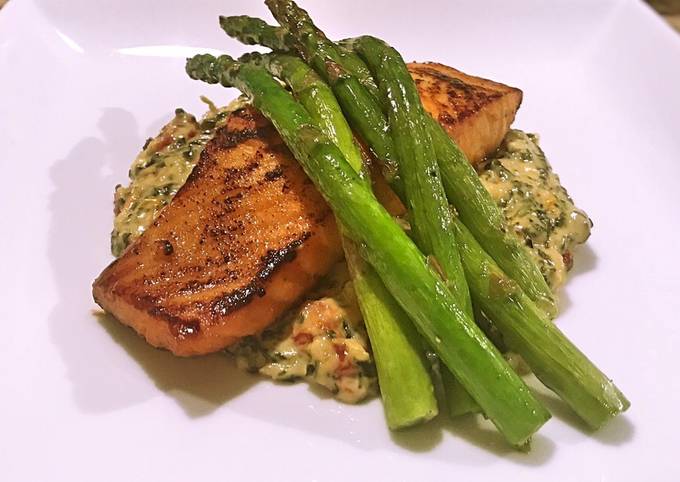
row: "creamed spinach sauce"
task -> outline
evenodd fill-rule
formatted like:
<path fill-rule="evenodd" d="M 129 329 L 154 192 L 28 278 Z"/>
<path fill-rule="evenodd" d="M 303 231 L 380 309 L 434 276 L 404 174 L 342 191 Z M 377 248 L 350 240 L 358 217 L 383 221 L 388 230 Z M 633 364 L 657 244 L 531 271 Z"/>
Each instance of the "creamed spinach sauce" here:
<path fill-rule="evenodd" d="M 509 130 L 495 154 L 491 156 L 480 176 L 482 183 L 500 207 L 509 227 L 530 249 L 544 276 L 553 290 L 565 282 L 566 272 L 572 267 L 572 251 L 575 246 L 585 242 L 590 234 L 592 222 L 584 212 L 576 207 L 567 192 L 561 185 L 558 177 L 552 170 L 538 144 L 538 136 L 517 130 Z"/>
<path fill-rule="evenodd" d="M 257 372 L 273 379 L 291 381 L 302 379 L 326 387 L 338 400 L 348 403 L 356 403 L 377 392 L 377 378 L 366 332 L 345 263 L 341 262 L 331 272 L 315 291 L 297 308 L 288 313 L 286 317 L 259 335 L 247 337 L 227 350 L 236 356 L 238 366 L 250 372 Z"/>

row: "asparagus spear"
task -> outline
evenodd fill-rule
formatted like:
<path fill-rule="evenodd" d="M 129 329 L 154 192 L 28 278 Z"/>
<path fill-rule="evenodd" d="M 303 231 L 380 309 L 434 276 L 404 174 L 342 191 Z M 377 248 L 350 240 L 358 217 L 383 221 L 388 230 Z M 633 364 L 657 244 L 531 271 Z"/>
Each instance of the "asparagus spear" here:
<path fill-rule="evenodd" d="M 613 384 L 576 349 L 549 320 L 540 318 L 542 314 L 518 286 L 498 268 L 490 257 L 477 245 L 478 259 L 468 260 L 466 267 L 470 284 L 477 284 L 473 290 L 480 308 L 489 314 L 506 339 L 512 340 L 510 346 L 536 365 L 535 373 L 547 386 L 552 387 L 591 425 L 596 428 L 623 409 L 627 402 Z M 382 89 L 385 79 L 389 81 L 398 76 L 409 76 L 405 66 L 398 72 L 390 71 L 388 66 L 403 64 L 397 54 L 372 37 L 363 37 L 355 41 L 355 48 L 376 75 Z M 513 310 L 517 305 L 504 306 L 508 299 L 498 302 L 499 295 L 489 296 L 481 282 L 490 280 L 483 276 L 485 266 L 495 266 L 495 270 L 489 269 L 493 276 L 503 276 L 501 286 L 511 283 L 515 286 L 512 295 L 525 302 L 523 309 L 518 311 Z M 410 92 L 403 83 L 388 94 L 391 109 L 403 102 L 400 98 L 400 92 Z M 527 339 L 518 334 L 527 321 L 522 322 L 522 312 L 532 323 L 533 332 L 526 330 Z M 411 105 L 419 103 L 414 84 L 410 100 Z M 471 234 L 465 241 L 468 247 L 467 253 L 469 259 L 470 245 L 477 242 Z M 407 196 L 410 192 L 408 177 L 404 174 Z M 390 116 L 390 126 L 398 125 L 399 121 Z M 548 340 L 540 337 L 547 332 L 552 335 Z M 584 375 L 580 382 L 575 375 L 580 373 Z M 568 357 L 558 358 L 565 352 L 569 353 Z M 387 71 L 384 77 L 380 75 L 380 71 Z M 480 255 L 486 258 L 484 262 L 480 262 Z M 563 373 L 560 367 L 568 367 Z M 415 136 L 419 134 L 417 130 L 413 130 Z M 552 356 L 546 357 L 547 352 Z"/>
<path fill-rule="evenodd" d="M 248 45 L 254 45 L 258 44 L 269 48 L 276 51 L 288 51 L 291 40 L 289 35 L 285 29 L 267 24 L 263 19 L 242 15 L 240 16 L 219 16 L 219 22 L 220 26 L 229 36 L 237 39 L 241 42 Z"/>
<path fill-rule="evenodd" d="M 220 16 L 220 26 L 229 36 L 238 40 L 247 45 L 261 45 L 280 52 L 288 52 L 291 48 L 292 40 L 286 29 L 268 24 L 262 19 L 242 15 L 244 16 Z M 378 88 L 368 69 L 359 58 L 350 51 L 341 48 L 339 52 L 340 64 L 359 79 L 361 83 L 377 101 L 379 97 Z"/>
<path fill-rule="evenodd" d="M 399 171 L 405 187 L 406 203 L 409 209 L 411 224 L 419 248 L 426 254 L 432 255 L 439 262 L 448 286 L 469 317 L 473 317 L 472 303 L 452 226 L 453 216 L 442 185 L 434 149 L 429 136 L 429 126 L 425 121 L 425 114 L 414 82 L 400 54 L 380 40 L 367 36 L 356 40 L 353 46 L 375 77 L 380 87 L 384 102 L 388 107 L 388 121 L 399 159 Z M 478 405 L 451 373 L 445 367 L 442 371 L 442 379 L 450 415 L 455 417 L 478 409 Z"/>
<path fill-rule="evenodd" d="M 473 213 L 467 218 L 473 221 L 468 223 L 482 243 L 486 244 L 488 249 L 494 253 L 498 262 L 504 264 L 509 272 L 516 272 L 515 277 L 545 310 L 553 316 L 555 312 L 555 306 L 550 292 L 536 267 L 531 268 L 532 262 L 522 253 L 523 247 L 513 238 L 505 234 L 505 238 L 498 236 L 498 226 L 503 226 L 503 221 L 497 208 L 479 182 L 476 175 L 469 165 L 460 151 L 436 122 L 430 119 L 430 124 L 434 128 L 432 136 L 436 139 L 450 145 L 443 149 L 441 144 L 437 145 L 445 187 L 449 197 L 464 200 L 458 202 L 458 206 L 470 206 L 468 212 Z M 460 187 L 455 184 L 457 174 L 467 182 Z M 442 159 L 453 159 L 454 163 L 446 163 L 442 165 Z M 629 403 L 622 397 L 624 410 Z M 361 80 L 361 72 L 353 71 L 356 76 Z M 487 215 L 478 216 L 478 213 L 486 211 Z M 481 221 L 481 226 L 477 225 L 474 221 Z M 467 172 L 459 170 L 467 167 Z M 459 168 L 458 174 L 454 168 Z M 471 205 L 469 199 L 474 201 Z M 466 214 L 460 214 L 465 218 Z"/>
<path fill-rule="evenodd" d="M 554 298 L 538 267 L 529 256 L 524 247 L 507 231 L 502 214 L 483 186 L 462 152 L 435 121 L 430 119 L 431 133 L 437 152 L 444 187 L 449 200 L 458 207 L 461 218 L 482 245 L 511 277 L 516 280 L 533 300 L 552 317 L 556 315 L 557 309 Z M 403 198 L 403 189 L 398 178 L 390 141 L 381 137 L 380 130 L 384 125 L 379 122 L 379 114 L 374 105 L 366 103 L 344 102 L 347 97 L 335 91 L 346 112 L 378 158 L 387 163 L 386 177 L 392 184 L 396 192 Z M 330 49 L 335 53 L 328 65 L 324 64 L 323 50 L 316 52 L 311 41 L 296 44 L 296 48 L 303 58 L 320 58 L 322 72 L 328 69 L 345 72 L 370 91 L 372 97 L 377 97 L 370 85 L 371 74 L 357 57 L 351 53 L 353 39 L 342 41 L 343 48 Z M 221 17 L 221 23 L 229 35 L 234 36 L 245 43 L 258 43 L 275 49 L 284 47 L 269 40 L 271 38 L 286 38 L 285 45 L 294 44 L 293 35 L 285 35 L 286 28 L 269 26 L 262 20 L 249 17 Z M 323 45 L 332 44 L 313 23 L 306 12 L 290 2 L 281 2 L 270 0 L 268 4 L 279 21 L 286 26 L 297 25 L 297 30 L 312 38 L 323 40 Z M 374 121 L 361 124 L 354 122 L 364 114 Z M 367 129 L 373 133 L 366 136 Z"/>
<path fill-rule="evenodd" d="M 598 428 L 611 418 L 624 411 L 631 405 L 619 389 L 581 352 L 567 338 L 544 314 L 512 279 L 507 276 L 483 249 L 463 223 L 456 220 L 455 228 L 467 277 L 475 303 L 490 316 L 510 349 L 520 354 L 543 383 L 554 391 L 563 399 L 594 429 Z"/>
<path fill-rule="evenodd" d="M 399 173 L 404 183 L 406 204 L 409 211 L 411 226 L 418 246 L 423 253 L 436 259 L 441 268 L 448 287 L 462 306 L 469 318 L 473 318 L 472 305 L 452 226 L 453 216 L 441 180 L 436 156 L 429 134 L 425 111 L 422 106 L 416 86 L 400 54 L 381 40 L 365 35 L 355 40 L 354 45 L 355 49 L 368 66 L 378 83 L 384 103 L 388 108 L 387 112 L 390 131 L 398 156 Z"/>
<path fill-rule="evenodd" d="M 399 429 L 433 418 L 438 412 L 434 389 L 423 355 L 420 351 L 420 337 L 411 325 L 406 315 L 389 293 L 376 273 L 358 254 L 354 242 L 344 236 L 343 243 L 346 258 L 359 304 L 372 345 L 387 422 L 390 429 Z M 324 133 L 339 149 L 355 172 L 363 176 L 363 162 L 361 154 L 353 138 L 352 133 L 330 88 L 310 67 L 297 57 L 283 54 L 260 54 L 254 53 L 241 57 L 240 61 L 247 61 L 262 65 L 271 73 L 285 81 L 291 89 L 295 97 L 304 107 Z M 369 186 L 367 177 L 365 183 Z"/>
<path fill-rule="evenodd" d="M 330 87 L 303 61 L 299 58 L 288 54 L 273 53 L 267 54 L 251 53 L 243 56 L 238 60 L 242 62 L 249 62 L 261 65 L 273 75 L 285 81 L 292 91 L 297 101 L 301 103 L 309 113 L 320 128 L 338 147 L 347 161 L 360 176 L 365 177 L 362 154 L 354 139 L 353 134 Z"/>
<path fill-rule="evenodd" d="M 345 69 L 345 74 L 357 78 L 362 85 L 372 87 L 372 74 L 361 59 L 349 47 L 337 48 L 313 23 L 307 12 L 299 8 L 294 2 L 284 1 L 268 1 L 267 4 L 277 20 L 287 27 L 293 26 L 295 34 L 288 37 L 294 39 L 291 43 L 306 60 L 313 59 L 324 60 L 323 49 L 315 48 L 312 39 L 325 47 L 326 51 L 331 53 L 334 62 L 338 62 L 338 68 Z M 439 257 L 445 260 L 444 270 L 456 274 L 450 279 L 449 285 L 460 298 L 469 314 L 471 311 L 471 301 L 458 254 L 455 248 L 455 241 L 449 232 L 449 236 L 437 236 L 435 240 L 444 241 L 437 244 Z M 437 227 L 428 222 L 443 217 L 444 226 L 447 222 L 446 217 L 450 216 L 448 205 L 442 202 L 437 203 L 430 197 L 426 197 L 426 204 L 422 204 L 421 217 L 431 227 Z M 400 178 L 397 174 L 398 168 L 388 151 L 383 156 L 384 175 L 398 195 L 404 200 L 404 188 Z M 373 110 L 361 111 L 354 102 L 346 102 L 347 98 L 336 88 L 336 94 L 347 112 L 355 113 L 355 117 L 377 120 L 383 116 L 375 107 L 367 104 Z M 467 411 L 467 407 L 475 405 L 468 393 L 459 393 L 449 405 L 452 413 L 460 414 Z M 455 383 L 452 375 L 443 377 L 446 393 L 455 393 L 461 391 L 460 383 Z M 439 215 L 433 219 L 428 216 L 427 210 L 434 206 L 440 208 Z M 316 62 L 316 68 L 322 72 L 328 72 L 329 61 L 322 63 Z M 381 146 L 372 146 L 374 152 L 380 158 Z M 381 105 L 386 105 L 382 97 L 378 100 Z M 389 146 L 389 139 L 381 141 Z M 420 242 L 426 242 L 431 238 L 427 237 Z M 377 125 L 377 122 L 369 122 L 370 125 Z M 443 372 L 448 371 L 444 366 Z M 378 134 L 376 138 L 383 138 Z"/>
<path fill-rule="evenodd" d="M 437 410 L 430 405 L 437 402 L 432 398 L 432 385 L 426 374 L 422 373 L 422 357 L 416 358 L 413 350 L 415 333 L 407 317 L 386 291 L 373 269 L 348 251 L 345 239 L 345 256 L 354 279 L 360 305 L 375 354 L 381 390 L 385 404 L 385 411 L 390 428 L 400 428 L 434 416 Z M 356 172 L 363 173 L 361 155 L 353 141 L 351 131 L 330 89 L 302 60 L 288 55 L 266 54 L 251 54 L 251 59 L 261 61 L 272 74 L 285 80 L 292 89 L 294 94 L 325 132 L 335 143 Z M 452 230 L 439 237 L 444 249 L 432 254 L 452 262 L 441 264 L 447 274 L 453 269 L 458 276 L 454 283 L 448 282 L 449 286 L 464 306 L 467 313 L 472 316 L 472 304 Z M 479 410 L 479 406 L 446 367 L 442 367 L 442 378 L 450 415 L 457 416 Z M 440 181 L 438 185 L 438 196 L 424 193 L 426 199 L 445 199 L 440 205 L 425 202 L 420 213 L 431 226 L 430 220 L 434 221 L 434 227 L 444 226 L 451 222 L 451 213 Z M 444 220 L 435 220 L 430 215 L 430 207 L 434 213 L 438 208 L 443 214 Z M 436 165 L 419 167 L 427 172 L 437 169 Z M 426 189 L 433 178 L 429 175 L 425 175 Z M 413 379 L 402 383 L 408 372 Z M 409 340 L 409 347 L 403 346 L 405 340 Z M 411 363 L 414 369 L 406 369 Z M 434 157 L 430 157 L 430 162 L 435 162 Z M 403 397 L 404 392 L 411 394 Z M 385 299 L 379 299 L 378 294 Z"/>
<path fill-rule="evenodd" d="M 290 34 L 291 48 L 323 78 L 330 85 L 350 123 L 377 158 L 381 161 L 385 178 L 391 183 L 396 183 L 396 191 L 401 192 L 397 176 L 398 168 L 396 163 L 393 142 L 388 133 L 388 126 L 377 94 L 366 88 L 353 72 L 360 63 L 344 50 L 340 49 L 315 26 L 307 13 L 291 1 L 264 0 L 276 19 Z M 351 65 L 347 66 L 348 58 Z"/>
<path fill-rule="evenodd" d="M 454 418 L 471 413 L 476 413 L 481 410 L 478 404 L 449 370 L 445 369 L 441 370 L 442 384 L 446 401 L 446 405 L 449 416 Z"/>
<path fill-rule="evenodd" d="M 361 256 L 372 265 L 393 297 L 414 322 L 420 332 L 479 404 L 511 445 L 523 446 L 537 429 L 550 418 L 550 414 L 535 398 L 477 326 L 464 312 L 438 275 L 431 269 L 420 251 L 376 199 L 361 178 L 346 161 L 336 146 L 319 129 L 306 111 L 270 74 L 260 67 L 236 62 L 228 56 L 199 55 L 187 61 L 187 72 L 192 78 L 238 88 L 253 99 L 253 105 L 269 118 L 304 169 L 330 205 L 349 236 L 357 243 Z"/>
<path fill-rule="evenodd" d="M 406 427 L 429 420 L 439 414 L 432 381 L 429 374 L 427 361 L 422 351 L 421 339 L 407 315 L 387 289 L 374 269 L 361 258 L 353 241 L 344 237 L 343 242 L 347 262 L 373 351 L 384 408 L 388 426 L 392 430 Z"/>
<path fill-rule="evenodd" d="M 444 186 L 448 199 L 456 208 L 462 221 L 484 249 L 512 279 L 516 281 L 529 297 L 552 318 L 556 315 L 557 309 L 553 295 L 535 262 L 531 259 L 527 250 L 512 233 L 508 233 L 502 213 L 482 184 L 477 174 L 466 158 L 464 154 L 451 139 L 438 122 L 428 115 L 428 121 L 438 160 Z"/>
<path fill-rule="evenodd" d="M 530 257 L 525 247 L 520 244 L 517 239 L 507 232 L 505 221 L 500 210 L 482 184 L 478 176 L 460 149 L 437 122 L 428 115 L 430 134 L 436 150 L 443 183 L 449 201 L 456 206 L 463 221 L 471 230 L 480 243 L 504 269 L 552 319 L 557 313 L 557 307 L 551 291 L 537 266 Z M 357 39 L 347 39 L 340 42 L 346 50 L 354 50 Z"/>
<path fill-rule="evenodd" d="M 406 353 L 410 347 L 415 346 L 411 340 L 409 347 L 395 347 L 391 351 L 382 349 L 380 337 L 385 328 L 372 328 L 372 325 L 398 328 L 408 322 L 404 314 L 396 311 L 394 302 L 389 299 L 367 305 L 361 298 L 371 301 L 372 297 L 361 293 L 362 288 L 368 290 L 371 286 L 363 288 L 355 283 L 359 302 L 374 349 L 378 373 L 388 424 L 392 429 L 414 424 L 437 413 L 430 405 L 430 392 L 425 383 L 417 384 L 415 379 L 406 386 L 399 382 L 405 373 L 412 372 L 410 376 L 424 377 L 419 371 L 421 364 L 412 353 Z M 338 107 L 328 108 L 337 102 L 327 85 L 323 83 L 303 61 L 291 55 L 250 53 L 243 56 L 240 60 L 260 63 L 274 75 L 285 80 L 301 103 L 338 147 L 357 173 L 361 173 L 363 169 L 361 155 L 353 141 L 351 131 Z M 446 394 L 451 397 L 448 401 L 449 414 L 456 416 L 479 410 L 478 406 L 446 367 L 442 367 L 442 380 Z M 364 284 L 376 285 L 378 277 L 369 272 L 362 276 L 361 271 L 372 271 L 370 266 L 351 256 L 345 248 L 347 262 L 353 278 L 361 276 Z M 384 320 L 373 322 L 370 318 L 382 305 Z M 392 371 L 399 365 L 387 357 L 402 359 L 400 370 Z M 466 284 L 461 284 L 468 303 L 470 299 Z M 414 330 L 401 330 L 410 340 Z M 385 289 L 380 286 L 374 286 L 375 291 L 380 292 Z M 405 390 L 412 392 L 407 398 L 402 395 Z M 411 362 L 415 365 L 413 370 L 406 368 Z M 349 240 L 342 241 L 346 248 Z M 389 316 L 395 319 L 390 324 Z M 323 98 L 326 102 L 319 102 L 319 98 Z M 463 273 L 461 265 L 458 272 Z M 420 407 L 419 413 L 415 407 Z M 416 390 L 420 385 L 421 391 Z"/>

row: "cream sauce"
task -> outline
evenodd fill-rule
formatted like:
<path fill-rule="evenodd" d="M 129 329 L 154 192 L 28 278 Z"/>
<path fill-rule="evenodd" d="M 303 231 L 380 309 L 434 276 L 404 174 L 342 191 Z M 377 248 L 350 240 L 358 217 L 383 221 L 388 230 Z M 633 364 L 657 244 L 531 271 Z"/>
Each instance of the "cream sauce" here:
<path fill-rule="evenodd" d="M 576 207 L 549 164 L 538 144 L 538 136 L 517 130 L 510 130 L 497 151 L 488 161 L 480 176 L 481 181 L 501 208 L 509 227 L 530 249 L 544 276 L 553 290 L 565 282 L 567 272 L 572 266 L 572 251 L 575 246 L 584 242 L 589 238 L 592 222 L 584 211 Z"/>
<path fill-rule="evenodd" d="M 347 403 L 356 403 L 376 392 L 377 382 L 374 365 L 369 349 L 368 339 L 345 263 L 340 263 L 314 293 L 298 307 L 290 312 L 286 318 L 257 336 L 248 337 L 227 350 L 236 356 L 238 366 L 252 372 L 257 372 L 276 380 L 290 380 L 304 379 L 322 386 L 331 391 L 337 399 Z"/>

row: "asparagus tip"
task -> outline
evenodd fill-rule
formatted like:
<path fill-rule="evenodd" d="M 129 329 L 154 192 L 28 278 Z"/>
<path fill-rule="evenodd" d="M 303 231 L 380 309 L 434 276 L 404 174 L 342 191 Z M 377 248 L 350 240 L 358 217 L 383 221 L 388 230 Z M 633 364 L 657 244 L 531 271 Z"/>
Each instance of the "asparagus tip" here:
<path fill-rule="evenodd" d="M 191 58 L 187 58 L 185 69 L 190 78 L 203 81 L 210 84 L 224 83 L 225 87 L 229 85 L 222 75 L 225 70 L 238 64 L 233 58 L 227 55 L 220 55 L 218 58 L 210 54 L 199 54 Z"/>

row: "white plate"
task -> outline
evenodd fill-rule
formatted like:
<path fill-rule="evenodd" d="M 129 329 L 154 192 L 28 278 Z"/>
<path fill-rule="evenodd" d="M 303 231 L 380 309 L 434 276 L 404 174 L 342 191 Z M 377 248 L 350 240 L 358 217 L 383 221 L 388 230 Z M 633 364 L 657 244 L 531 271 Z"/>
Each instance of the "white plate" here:
<path fill-rule="evenodd" d="M 3 176 L 0 281 L 0 480 L 243 480 L 581 480 L 680 480 L 677 453 L 680 446 L 678 352 L 680 342 L 678 181 L 680 172 L 680 38 L 643 4 L 633 1 L 416 2 L 304 2 L 322 27 L 335 38 L 370 32 L 391 41 L 408 59 L 435 60 L 522 88 L 526 96 L 515 125 L 541 134 L 544 149 L 574 198 L 596 221 L 589 246 L 577 253 L 576 266 L 564 294 L 560 326 L 626 392 L 633 404 L 629 412 L 595 435 L 587 434 L 572 413 L 552 397 L 545 400 L 556 416 L 537 436 L 530 455 L 510 451 L 494 431 L 476 429 L 474 421 L 434 423 L 405 433 L 388 433 L 379 400 L 354 408 L 317 395 L 304 385 L 280 386 L 237 372 L 223 356 L 184 360 L 150 348 L 130 330 L 92 314 L 91 281 L 108 262 L 112 186 L 126 180 L 127 167 L 147 136 L 154 135 L 177 105 L 201 113 L 200 93 L 224 104 L 235 93 L 189 80 L 183 72 L 184 56 L 210 48 L 239 53 L 245 49 L 222 34 L 215 21 L 218 14 L 266 15 L 264 5 L 250 1 L 107 1 L 12 0 L 0 13 L 0 152 Z"/>

